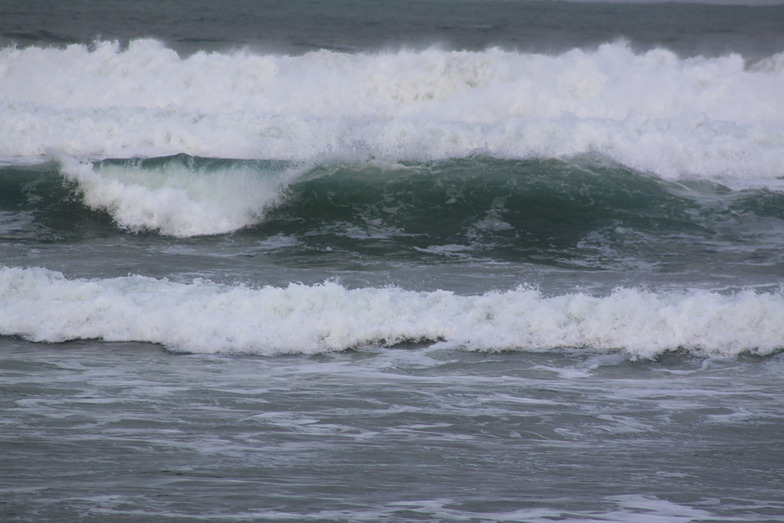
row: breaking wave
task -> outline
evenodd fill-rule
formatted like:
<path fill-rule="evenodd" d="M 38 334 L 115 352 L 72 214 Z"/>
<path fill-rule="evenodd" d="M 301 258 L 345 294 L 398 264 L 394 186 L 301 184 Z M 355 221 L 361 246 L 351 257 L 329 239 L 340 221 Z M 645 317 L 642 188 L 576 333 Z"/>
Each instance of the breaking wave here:
<path fill-rule="evenodd" d="M 137 276 L 109 279 L 66 279 L 62 274 L 44 269 L 4 268 L 0 269 L 0 334 L 41 342 L 57 342 L 80 339 L 150 342 L 178 351 L 207 353 L 308 354 L 406 342 L 442 343 L 450 347 L 481 351 L 517 350 L 538 351 L 565 348 L 582 348 L 594 351 L 621 351 L 633 358 L 653 358 L 668 351 L 683 350 L 702 356 L 735 356 L 745 353 L 765 355 L 784 349 L 784 294 L 747 291 L 730 294 L 702 291 L 656 293 L 638 289 L 619 289 L 606 296 L 591 296 L 579 293 L 548 297 L 537 291 L 525 288 L 466 297 L 445 291 L 415 292 L 393 287 L 349 289 L 333 282 L 312 286 L 295 283 L 285 287 L 226 286 L 201 280 L 188 284 Z"/>
<path fill-rule="evenodd" d="M 699 177 L 734 181 L 773 180 L 784 175 L 784 104 L 779 103 L 784 84 L 784 53 L 750 63 L 740 55 L 682 58 L 663 48 L 636 54 L 625 42 L 609 43 L 593 49 L 546 55 L 490 48 L 483 51 L 407 50 L 355 54 L 321 50 L 298 56 L 253 53 L 248 51 L 200 53 L 184 58 L 155 40 L 133 40 L 126 48 L 112 42 L 54 48 L 0 49 L 0 159 L 11 160 L 64 156 L 87 158 L 155 157 L 182 153 L 206 157 L 310 161 L 326 158 L 349 160 L 374 158 L 425 161 L 480 155 L 511 159 L 567 157 L 596 152 L 626 166 L 667 178 Z"/>

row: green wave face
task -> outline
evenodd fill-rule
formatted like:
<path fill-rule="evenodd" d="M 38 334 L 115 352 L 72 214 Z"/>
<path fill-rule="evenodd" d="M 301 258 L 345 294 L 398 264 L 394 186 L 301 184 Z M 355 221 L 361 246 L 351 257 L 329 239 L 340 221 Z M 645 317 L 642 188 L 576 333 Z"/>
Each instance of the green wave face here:
<path fill-rule="evenodd" d="M 288 162 L 209 159 L 181 155 L 147 160 L 108 160 L 79 168 L 88 169 L 78 174 L 73 167 L 49 164 L 33 168 L 5 167 L 0 174 L 4 237 L 77 240 L 84 237 L 134 234 L 193 238 L 226 235 L 257 242 L 281 236 L 290 240 L 282 249 L 291 254 L 330 250 L 400 261 L 479 259 L 603 269 L 639 264 L 735 263 L 753 250 L 757 264 L 768 265 L 782 263 L 778 248 L 784 235 L 784 194 L 768 189 L 731 190 L 714 182 L 668 182 L 595 157 L 560 160 L 503 160 L 486 157 L 423 163 L 383 163 L 375 161 L 305 165 Z M 222 220 L 229 224 L 217 233 L 208 228 Z M 105 195 L 101 204 L 94 195 Z"/>
<path fill-rule="evenodd" d="M 600 268 L 632 263 L 666 263 L 666 259 L 693 262 L 709 251 L 731 255 L 735 248 L 746 249 L 750 241 L 762 247 L 774 245 L 780 235 L 784 195 L 764 190 L 732 191 L 714 183 L 671 183 L 596 159 L 527 161 L 475 158 L 464 160 L 385 167 L 361 165 L 322 167 L 311 171 L 309 177 L 292 185 L 284 202 L 270 212 L 264 221 L 243 234 L 273 235 L 281 233 L 299 238 L 305 244 L 316 247 L 327 245 L 385 256 L 466 257 Z M 770 263 L 777 262 L 777 254 L 770 252 Z"/>

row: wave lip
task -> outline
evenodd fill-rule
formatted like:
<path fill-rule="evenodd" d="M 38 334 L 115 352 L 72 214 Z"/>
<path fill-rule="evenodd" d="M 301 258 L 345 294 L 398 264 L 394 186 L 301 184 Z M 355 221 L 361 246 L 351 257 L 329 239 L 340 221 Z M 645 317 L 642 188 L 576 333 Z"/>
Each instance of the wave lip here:
<path fill-rule="evenodd" d="M 293 168 L 268 171 L 253 165 L 235 162 L 212 172 L 207 168 L 195 166 L 192 159 L 181 157 L 159 160 L 157 165 L 148 168 L 143 162 L 100 163 L 82 162 L 69 159 L 62 160 L 61 171 L 66 180 L 75 183 L 86 205 L 95 210 L 109 212 L 120 227 L 133 231 L 156 231 L 166 235 L 181 237 L 227 233 L 256 223 L 263 218 L 265 211 L 282 199 L 287 182 L 297 176 L 299 171 Z"/>
<path fill-rule="evenodd" d="M 186 284 L 135 276 L 102 280 L 68 280 L 61 274 L 44 269 L 0 268 L 0 334 L 41 342 L 59 342 L 77 339 L 93 339 L 158 343 L 176 351 L 270 354 L 336 351 L 372 345 L 392 345 L 404 342 L 439 342 L 476 351 L 522 350 L 537 351 L 576 347 L 599 351 L 620 351 L 633 358 L 653 358 L 667 351 L 684 350 L 705 357 L 736 356 L 745 353 L 767 355 L 784 349 L 784 294 L 746 291 L 728 295 L 704 291 L 657 293 L 635 289 L 620 289 L 605 297 L 595 297 L 577 293 L 548 298 L 529 288 L 464 297 L 447 291 L 415 292 L 392 287 L 348 289 L 334 282 L 313 286 L 292 283 L 286 288 L 227 286 L 202 281 Z"/>

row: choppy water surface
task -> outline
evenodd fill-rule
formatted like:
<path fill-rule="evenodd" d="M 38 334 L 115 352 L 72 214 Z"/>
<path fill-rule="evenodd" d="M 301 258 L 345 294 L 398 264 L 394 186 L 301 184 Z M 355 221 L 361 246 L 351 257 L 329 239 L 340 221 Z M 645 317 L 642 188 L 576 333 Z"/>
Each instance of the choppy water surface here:
<path fill-rule="evenodd" d="M 781 357 L 705 360 L 677 353 L 655 361 L 630 361 L 621 355 L 597 355 L 578 350 L 558 353 L 478 353 L 412 346 L 300 357 L 175 356 L 148 345 L 77 343 L 47 347 L 7 341 L 3 356 L 4 515 L 11 518 L 101 520 L 165 519 L 268 520 L 398 520 L 547 521 L 551 520 L 656 521 L 775 520 L 784 508 L 780 494 L 782 447 L 780 372 Z"/>
<path fill-rule="evenodd" d="M 784 518 L 782 355 L 784 331 L 784 6 L 482 0 L 278 1 L 62 2 L 11 0 L 0 15 L 0 488 L 2 521 L 683 521 L 778 521 Z"/>

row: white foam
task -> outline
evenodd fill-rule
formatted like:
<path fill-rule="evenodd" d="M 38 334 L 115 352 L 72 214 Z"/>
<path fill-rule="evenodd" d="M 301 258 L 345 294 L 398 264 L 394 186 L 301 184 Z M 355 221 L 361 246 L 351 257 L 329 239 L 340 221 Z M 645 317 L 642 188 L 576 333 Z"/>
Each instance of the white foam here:
<path fill-rule="evenodd" d="M 91 163 L 64 159 L 62 163 L 61 173 L 69 180 L 77 183 L 86 205 L 94 209 L 108 211 L 119 226 L 133 231 L 150 230 L 173 236 L 183 237 L 230 232 L 257 222 L 263 218 L 265 211 L 281 200 L 288 181 L 296 177 L 300 171 L 294 168 L 273 172 L 266 172 L 250 165 L 234 164 L 212 172 L 171 161 L 157 168 L 143 168 L 130 165 L 105 164 L 96 166 Z"/>
<path fill-rule="evenodd" d="M 707 356 L 734 356 L 745 352 L 766 355 L 784 348 L 784 294 L 747 291 L 728 295 L 704 291 L 654 293 L 636 289 L 620 289 L 605 297 L 596 297 L 578 293 L 552 297 L 524 289 L 465 297 L 447 291 L 415 292 L 392 287 L 348 289 L 336 283 L 255 288 L 220 285 L 204 281 L 185 284 L 136 276 L 98 280 L 67 279 L 60 274 L 44 269 L 1 268 L 0 273 L 0 333 L 42 342 L 58 342 L 75 339 L 94 339 L 159 343 L 173 350 L 193 352 L 234 352 L 264 354 L 321 352 L 418 340 L 443 340 L 446 345 L 481 351 L 516 350 L 540 351 L 572 346 L 602 352 L 619 352 L 635 358 L 651 358 L 668 351 L 680 349 Z"/>
<path fill-rule="evenodd" d="M 784 53 L 751 63 L 738 55 L 682 59 L 664 49 L 637 54 L 622 42 L 603 45 L 595 50 L 575 50 L 555 56 L 491 49 L 469 53 L 436 49 L 351 54 L 325 51 L 289 56 L 248 52 L 198 53 L 184 59 L 154 40 L 135 40 L 126 48 L 104 41 L 89 47 L 0 49 L 0 158 L 45 157 L 53 153 L 91 157 L 162 156 L 181 152 L 199 156 L 299 160 L 332 157 L 372 156 L 393 159 L 440 159 L 482 153 L 505 157 L 561 157 L 597 151 L 629 166 L 671 178 L 694 176 L 728 179 L 773 179 L 784 175 Z"/>

